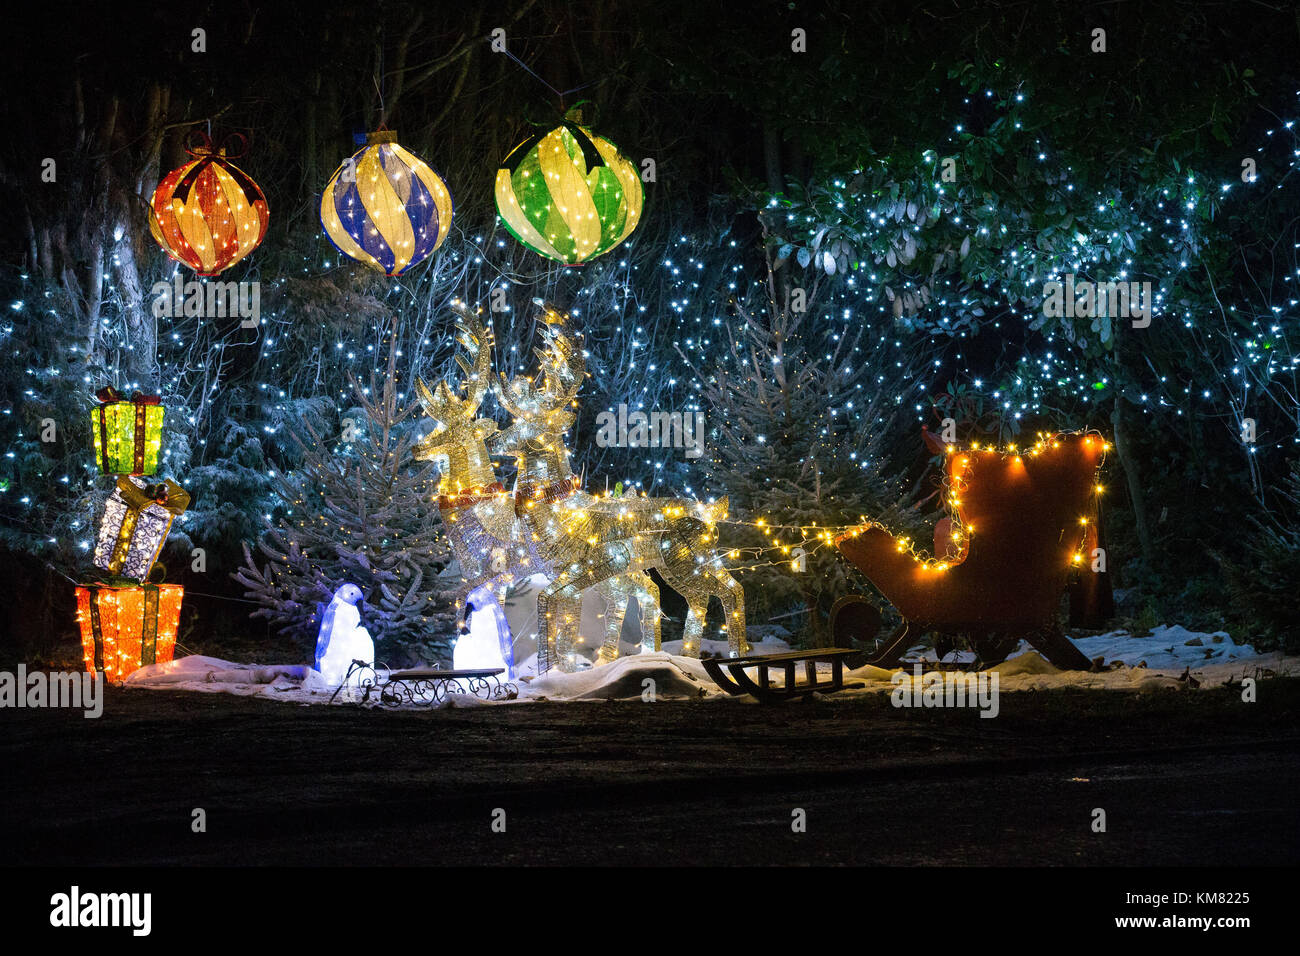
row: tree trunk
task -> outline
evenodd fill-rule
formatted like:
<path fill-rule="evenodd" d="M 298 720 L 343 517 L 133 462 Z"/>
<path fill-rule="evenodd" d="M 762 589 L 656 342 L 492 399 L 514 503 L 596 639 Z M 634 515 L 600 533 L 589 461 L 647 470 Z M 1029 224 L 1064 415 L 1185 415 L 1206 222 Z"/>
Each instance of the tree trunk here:
<path fill-rule="evenodd" d="M 1123 411 L 1124 398 L 1118 393 L 1115 398 L 1112 419 L 1116 452 L 1125 474 L 1135 526 L 1143 556 L 1149 567 L 1154 566 L 1154 549 L 1147 514 L 1144 489 L 1139 464 L 1134 455 L 1131 438 Z"/>
<path fill-rule="evenodd" d="M 151 309 L 146 307 L 145 296 L 137 266 L 137 244 L 124 236 L 113 257 L 115 279 L 121 302 L 122 315 L 127 329 L 129 347 L 124 359 L 125 369 L 130 380 L 148 384 L 151 388 L 158 385 L 157 347 L 156 325 Z"/>
<path fill-rule="evenodd" d="M 775 194 L 783 192 L 784 188 L 781 165 L 781 138 L 779 132 L 769 121 L 765 121 L 763 129 L 763 142 L 765 169 L 769 189 Z"/>

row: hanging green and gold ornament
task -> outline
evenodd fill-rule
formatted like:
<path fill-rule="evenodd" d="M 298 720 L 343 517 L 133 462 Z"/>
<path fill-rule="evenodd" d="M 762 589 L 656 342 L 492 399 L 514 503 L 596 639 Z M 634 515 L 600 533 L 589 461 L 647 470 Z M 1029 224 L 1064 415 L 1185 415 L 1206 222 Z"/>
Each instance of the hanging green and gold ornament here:
<path fill-rule="evenodd" d="M 497 173 L 495 192 L 498 211 L 508 230 L 523 244 L 543 256 L 570 265 L 584 263 L 616 247 L 632 233 L 639 221 L 644 199 L 641 181 L 634 164 L 609 141 L 581 125 L 581 113 L 571 109 L 559 127 L 526 139 L 510 153 Z"/>
<path fill-rule="evenodd" d="M 383 130 L 367 134 L 365 145 L 339 167 L 325 187 L 321 202 L 321 221 L 326 234 L 340 252 L 389 276 L 397 276 L 426 259 L 443 243 L 449 233 L 453 212 L 452 197 L 443 180 L 424 161 L 397 144 L 395 132 Z"/>

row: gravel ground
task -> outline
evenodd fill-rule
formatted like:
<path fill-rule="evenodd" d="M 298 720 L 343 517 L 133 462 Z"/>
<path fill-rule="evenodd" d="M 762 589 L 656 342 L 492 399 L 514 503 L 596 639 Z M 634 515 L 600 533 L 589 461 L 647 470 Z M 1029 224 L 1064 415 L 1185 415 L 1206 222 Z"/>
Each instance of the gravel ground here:
<path fill-rule="evenodd" d="M 1003 694 L 999 718 L 981 720 L 975 711 L 894 710 L 886 699 L 810 701 L 767 707 L 744 700 L 546 704 L 406 712 L 300 706 L 214 694 L 110 689 L 98 721 L 67 711 L 0 710 L 5 778 L 0 787 L 0 837 L 9 863 L 55 864 L 872 864 L 1293 865 L 1300 861 L 1300 678 L 1262 682 L 1257 704 L 1242 704 L 1236 691 L 1143 694 L 1063 692 Z M 1107 833 L 1091 832 L 1093 808 L 1107 811 Z M 207 811 L 207 833 L 191 832 L 193 809 Z M 806 811 L 806 833 L 791 832 L 795 809 Z M 505 810 L 506 832 L 491 831 L 494 809 Z"/>

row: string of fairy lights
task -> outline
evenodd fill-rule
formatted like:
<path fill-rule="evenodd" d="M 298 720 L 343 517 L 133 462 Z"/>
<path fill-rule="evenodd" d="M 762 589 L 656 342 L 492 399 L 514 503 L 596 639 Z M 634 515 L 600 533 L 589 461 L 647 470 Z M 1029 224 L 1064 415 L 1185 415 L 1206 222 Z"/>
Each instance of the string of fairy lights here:
<path fill-rule="evenodd" d="M 966 487 L 965 470 L 974 457 L 995 455 L 1003 459 L 1035 459 L 1060 447 L 1061 439 L 1079 435 L 1087 446 L 1099 442 L 1103 454 L 1094 477 L 1094 495 L 1099 496 L 1106 490 L 1100 479 L 1105 454 L 1111 450 L 1111 445 L 1097 430 L 1048 433 L 1042 432 L 1029 444 L 1011 442 L 1002 445 L 973 441 L 964 446 L 954 443 L 945 444 L 941 484 L 945 509 L 951 522 L 950 537 L 957 549 L 941 556 L 917 547 L 908 536 L 897 539 L 897 548 L 926 569 L 943 572 L 965 560 L 976 528 L 962 518 L 962 494 Z M 724 519 L 724 523 L 756 529 L 768 537 L 770 544 L 763 547 L 731 548 L 727 557 L 735 559 L 748 555 L 754 562 L 748 565 L 729 564 L 732 571 L 756 570 L 793 563 L 788 559 L 797 549 L 811 555 L 821 548 L 833 547 L 837 538 L 858 533 L 869 528 L 891 529 L 864 515 L 858 522 L 849 525 L 783 524 L 775 519 L 761 518 L 751 521 Z M 1093 517 L 1084 514 L 1079 516 L 1081 542 Z M 1078 564 L 1085 559 L 1080 545 L 1071 550 L 1071 564 Z M 759 560 L 765 553 L 779 552 L 781 560 Z M 795 537 L 782 538 L 782 532 L 793 532 Z M 961 470 L 961 474 L 949 466 L 954 462 Z"/>
<path fill-rule="evenodd" d="M 963 561 L 977 529 L 961 517 L 962 494 L 966 486 L 964 471 L 971 457 L 994 455 L 1003 459 L 1035 459 L 1060 447 L 1061 439 L 1079 436 L 1087 446 L 1098 442 L 1102 452 L 1094 479 L 1094 492 L 1098 497 L 1106 490 L 1100 479 L 1106 455 L 1113 448 L 1098 430 L 1091 429 L 1050 433 L 1040 432 L 1031 443 L 945 443 L 941 485 L 942 497 L 951 524 L 950 535 L 958 550 L 939 556 L 916 546 L 909 537 L 900 538 L 898 548 L 929 570 L 945 571 Z M 808 556 L 823 548 L 833 547 L 836 538 L 872 528 L 889 529 L 865 515 L 857 522 L 841 525 L 787 524 L 776 518 L 759 517 L 752 520 L 717 518 L 716 523 L 756 530 L 770 539 L 768 545 L 719 548 L 716 555 L 728 558 L 728 570 L 738 572 L 790 566 L 792 553 L 801 548 Z M 468 486 L 447 483 L 444 478 L 439 484 L 437 494 L 452 501 L 517 503 L 517 492 L 500 488 L 500 484 Z M 582 496 L 583 508 L 592 499 L 604 506 L 616 506 L 622 501 L 631 504 L 648 499 L 644 491 L 622 497 L 605 492 Z M 1080 535 L 1084 534 L 1092 518 L 1088 514 L 1079 515 Z M 1071 551 L 1071 563 L 1080 563 L 1084 556 L 1078 546 Z M 665 533 L 665 529 L 643 528 L 639 533 L 650 536 Z M 664 506 L 663 513 L 670 517 L 673 506 Z M 575 506 L 575 515 L 584 516 L 586 511 Z M 634 516 L 630 510 L 622 516 L 630 521 Z M 748 558 L 749 564 L 736 564 L 736 560 Z M 955 461 L 963 473 L 949 467 Z M 785 532 L 793 533 L 792 537 L 782 537 Z"/>

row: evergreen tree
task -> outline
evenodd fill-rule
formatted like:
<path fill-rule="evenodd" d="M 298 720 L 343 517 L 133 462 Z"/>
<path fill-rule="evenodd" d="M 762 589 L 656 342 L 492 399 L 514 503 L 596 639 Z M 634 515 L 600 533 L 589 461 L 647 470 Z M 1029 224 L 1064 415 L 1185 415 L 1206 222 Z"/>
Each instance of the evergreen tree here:
<path fill-rule="evenodd" d="M 913 525 L 917 516 L 903 506 L 909 489 L 887 465 L 886 442 L 892 440 L 907 391 L 916 388 L 916 373 L 924 363 L 924 346 L 901 343 L 859 317 L 830 317 L 825 301 L 827 278 L 813 269 L 793 276 L 793 262 L 781 263 L 769 243 L 766 276 L 749 295 L 732 302 L 737 321 L 731 322 L 713 366 L 695 369 L 701 383 L 701 405 L 708 409 L 706 453 L 709 492 L 730 494 L 732 525 L 724 525 L 722 542 L 732 556 L 729 565 L 739 572 L 757 620 L 792 605 L 806 609 L 803 639 L 815 644 L 825 643 L 824 615 L 833 600 L 848 590 L 847 575 L 854 573 L 838 555 L 828 530 L 869 518 L 897 528 Z"/>
<path fill-rule="evenodd" d="M 417 418 L 415 404 L 399 407 L 395 368 L 396 342 L 390 346 L 385 379 L 379 393 L 349 377 L 360 408 L 342 418 L 340 443 L 329 443 L 307 419 L 289 431 L 303 458 L 294 473 L 276 476 L 274 488 L 284 514 L 276 523 L 266 519 L 266 533 L 256 547 L 269 561 L 261 569 L 245 542 L 245 564 L 234 575 L 263 607 L 253 615 L 264 617 L 289 634 L 314 644 L 323 610 L 338 587 L 351 581 L 366 593 L 363 622 L 376 641 L 378 658 L 392 664 L 414 656 L 445 655 L 454 630 L 451 592 L 438 579 L 451 557 L 437 512 L 435 469 L 412 458 Z"/>
<path fill-rule="evenodd" d="M 1300 651 L 1300 599 L 1294 583 L 1300 579 L 1300 461 L 1291 461 L 1289 474 L 1276 490 L 1280 505 L 1272 513 L 1250 514 L 1246 519 L 1252 533 L 1246 537 L 1246 560 L 1235 560 L 1226 555 L 1220 546 L 1212 547 L 1209 552 L 1225 573 L 1222 583 L 1230 600 L 1224 610 L 1234 630 L 1250 634 L 1257 648 L 1280 648 L 1289 653 Z"/>

